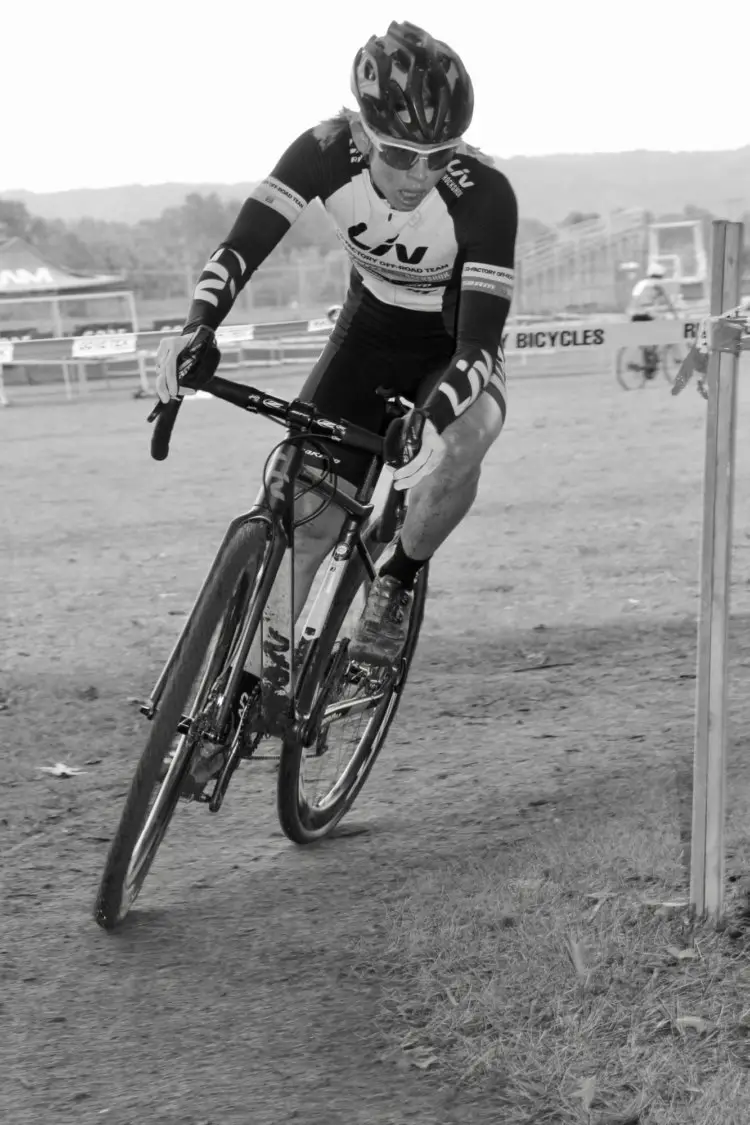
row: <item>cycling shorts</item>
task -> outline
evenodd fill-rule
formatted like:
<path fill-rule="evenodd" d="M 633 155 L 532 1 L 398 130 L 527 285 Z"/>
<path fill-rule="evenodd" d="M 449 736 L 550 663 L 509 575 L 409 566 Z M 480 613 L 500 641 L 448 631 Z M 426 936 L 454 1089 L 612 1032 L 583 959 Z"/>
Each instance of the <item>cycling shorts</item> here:
<path fill-rule="evenodd" d="M 422 405 L 441 379 L 455 351 L 455 340 L 447 330 L 441 315 L 393 307 L 379 301 L 361 287 L 353 287 L 335 324 L 328 343 L 300 391 L 299 398 L 314 403 L 323 413 L 384 435 L 390 420 L 386 413 L 385 399 L 376 392 L 384 388 L 416 405 Z M 358 489 L 361 485 L 371 462 L 371 455 L 343 448 L 335 443 L 321 442 L 331 457 L 333 471 Z M 322 467 L 321 454 L 314 449 L 307 455 L 306 462 L 317 469 Z M 483 393 L 496 397 L 496 390 L 490 385 Z"/>

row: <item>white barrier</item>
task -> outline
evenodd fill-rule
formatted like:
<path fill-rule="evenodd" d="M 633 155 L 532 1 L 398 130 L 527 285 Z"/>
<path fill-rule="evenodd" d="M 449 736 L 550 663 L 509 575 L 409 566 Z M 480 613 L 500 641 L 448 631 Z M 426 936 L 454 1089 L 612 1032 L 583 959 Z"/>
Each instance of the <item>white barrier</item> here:
<path fill-rule="evenodd" d="M 512 325 L 504 335 L 503 342 L 507 356 L 524 361 L 536 356 L 557 355 L 576 352 L 601 357 L 602 367 L 613 369 L 619 352 L 626 347 L 671 344 L 690 346 L 696 338 L 701 323 L 699 318 L 685 318 L 650 322 L 578 320 L 552 321 L 530 325 Z M 3 392 L 2 365 L 62 365 L 67 397 L 73 397 L 69 366 L 76 368 L 80 390 L 86 390 L 85 365 L 90 362 L 114 363 L 137 359 L 143 392 L 148 392 L 145 359 L 155 356 L 160 340 L 176 333 L 176 329 L 133 333 L 111 333 L 50 339 L 0 340 L 0 405 L 7 405 Z M 242 362 L 287 361 L 311 363 L 326 343 L 332 325 L 325 319 L 257 325 L 223 325 L 217 332 L 217 340 L 224 353 L 240 352 Z"/>

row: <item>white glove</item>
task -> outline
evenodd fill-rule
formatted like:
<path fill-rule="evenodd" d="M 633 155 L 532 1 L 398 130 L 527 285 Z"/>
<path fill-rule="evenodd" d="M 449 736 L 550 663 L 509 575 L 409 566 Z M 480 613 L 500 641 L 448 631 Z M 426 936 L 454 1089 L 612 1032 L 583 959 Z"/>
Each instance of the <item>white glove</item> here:
<path fill-rule="evenodd" d="M 172 398 L 196 393 L 194 389 L 184 388 L 179 385 L 177 371 L 177 362 L 180 354 L 193 338 L 192 332 L 185 335 L 165 337 L 160 341 L 156 357 L 157 374 L 155 387 L 157 395 L 162 402 L 167 403 Z"/>
<path fill-rule="evenodd" d="M 398 491 L 411 489 L 436 469 L 444 457 L 446 449 L 445 441 L 430 420 L 425 418 L 420 440 L 415 450 L 405 445 L 404 456 L 412 455 L 409 460 L 394 471 L 393 486 Z M 403 421 L 406 433 L 410 417 L 408 415 Z"/>

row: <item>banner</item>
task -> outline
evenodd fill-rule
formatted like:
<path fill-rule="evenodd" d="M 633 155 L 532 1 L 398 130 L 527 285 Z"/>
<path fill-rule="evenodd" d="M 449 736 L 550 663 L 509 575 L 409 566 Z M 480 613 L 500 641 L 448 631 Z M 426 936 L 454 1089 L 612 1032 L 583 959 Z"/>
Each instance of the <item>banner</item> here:
<path fill-rule="evenodd" d="M 219 327 L 216 331 L 216 342 L 220 347 L 233 344 L 245 342 L 254 340 L 255 334 L 255 327 L 252 325 L 226 325 Z"/>
<path fill-rule="evenodd" d="M 672 319 L 657 321 L 620 321 L 602 322 L 590 321 L 538 324 L 526 327 L 510 327 L 503 337 L 503 344 L 506 354 L 535 352 L 580 350 L 587 351 L 611 351 L 630 345 L 651 345 L 684 343 L 691 346 L 699 331 L 701 321 Z"/>
<path fill-rule="evenodd" d="M 93 335 L 73 338 L 70 353 L 71 357 L 77 359 L 88 359 L 113 357 L 136 353 L 136 335 L 132 333 L 128 334 L 118 334 L 108 335 Z"/>

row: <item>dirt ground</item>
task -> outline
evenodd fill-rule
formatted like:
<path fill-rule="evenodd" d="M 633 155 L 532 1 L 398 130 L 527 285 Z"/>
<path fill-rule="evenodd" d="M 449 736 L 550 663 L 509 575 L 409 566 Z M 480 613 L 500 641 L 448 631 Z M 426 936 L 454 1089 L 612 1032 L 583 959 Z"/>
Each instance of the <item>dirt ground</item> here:
<path fill-rule="evenodd" d="M 504 1121 L 490 1096 L 393 1063 L 384 1051 L 377 961 L 387 970 L 389 913 L 423 879 L 494 853 L 501 881 L 505 857 L 542 832 L 565 836 L 567 821 L 614 834 L 665 821 L 674 829 L 674 892 L 684 891 L 692 733 L 705 405 L 691 389 L 675 400 L 664 385 L 625 395 L 608 375 L 513 380 L 508 426 L 489 457 L 475 509 L 434 562 L 430 600 L 410 685 L 384 753 L 337 839 L 303 851 L 286 842 L 275 821 L 273 766 L 261 762 L 240 771 L 217 818 L 203 808 L 181 807 L 128 925 L 108 936 L 91 921 L 91 902 L 146 728 L 134 702 L 148 694 L 231 515 L 252 501 L 273 427 L 211 400 L 186 405 L 166 464 L 148 459 L 147 405 L 115 391 L 68 403 L 25 400 L 0 414 L 3 540 L 0 663 L 2 913 L 0 917 L 0 1118 L 9 1125 L 250 1125 L 304 1120 L 310 1125 L 445 1125 Z M 750 709 L 744 688 L 750 656 L 750 525 L 746 519 L 750 458 L 740 418 L 733 595 L 729 873 L 743 866 Z M 255 383 L 292 396 L 299 376 L 258 376 Z M 41 771 L 58 761 L 84 771 L 65 779 Z"/>

